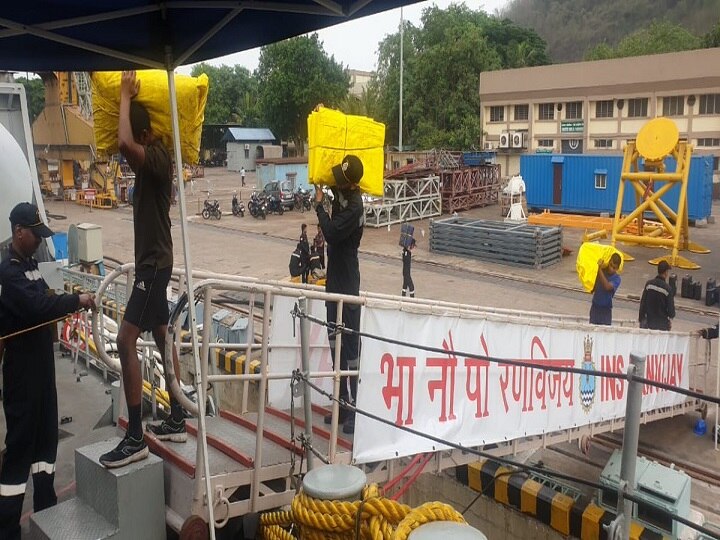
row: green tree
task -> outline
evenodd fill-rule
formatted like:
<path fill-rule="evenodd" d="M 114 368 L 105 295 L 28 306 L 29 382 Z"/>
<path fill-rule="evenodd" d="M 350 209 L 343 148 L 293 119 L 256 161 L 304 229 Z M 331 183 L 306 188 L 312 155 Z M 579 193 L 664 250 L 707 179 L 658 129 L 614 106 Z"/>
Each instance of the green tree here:
<path fill-rule="evenodd" d="M 374 87 L 369 85 L 364 88 L 360 96 L 349 94 L 339 103 L 338 109 L 346 114 L 366 116 L 372 118 L 378 117 L 379 111 L 378 92 Z"/>
<path fill-rule="evenodd" d="M 14 80 L 23 85 L 25 89 L 29 111 L 30 123 L 32 124 L 45 107 L 45 90 L 43 81 L 39 78 L 31 78 L 19 77 Z"/>
<path fill-rule="evenodd" d="M 209 83 L 208 98 L 205 113 L 205 122 L 211 124 L 237 123 L 249 127 L 259 127 L 258 90 L 257 82 L 250 72 L 244 67 L 237 65 L 233 67 L 224 65 L 218 67 L 204 63 L 193 66 L 192 73 L 194 77 L 204 72 L 208 77 Z"/>
<path fill-rule="evenodd" d="M 424 10 L 420 28 L 406 23 L 404 31 L 404 84 L 403 143 L 423 148 L 439 147 L 468 148 L 478 144 L 481 134 L 479 115 L 479 76 L 482 71 L 547 64 L 549 60 L 545 48 L 545 43 L 534 31 L 519 27 L 509 20 L 492 17 L 479 10 L 475 11 L 463 5 L 453 5 L 443 11 L 435 6 Z M 378 92 L 379 120 L 386 123 L 387 143 L 396 144 L 398 139 L 399 107 L 399 32 L 386 37 L 380 45 L 378 55 L 378 68 L 371 86 Z"/>
<path fill-rule="evenodd" d="M 260 60 L 256 75 L 260 90 L 259 103 L 262 116 L 277 137 L 294 141 L 298 152 L 302 153 L 307 135 L 307 116 L 319 103 L 336 108 L 347 95 L 350 84 L 350 78 L 346 69 L 331 56 L 326 54 L 317 34 L 293 38 L 261 48 Z"/>
<path fill-rule="evenodd" d="M 703 36 L 703 46 L 707 48 L 720 47 L 720 19 L 712 29 Z"/>
<path fill-rule="evenodd" d="M 646 55 L 673 52 L 696 49 L 702 46 L 700 38 L 681 26 L 666 22 L 652 22 L 648 27 L 637 31 L 622 39 L 614 49 L 605 44 L 599 45 L 589 52 L 586 58 L 592 60 L 608 58 L 617 58 Z"/>

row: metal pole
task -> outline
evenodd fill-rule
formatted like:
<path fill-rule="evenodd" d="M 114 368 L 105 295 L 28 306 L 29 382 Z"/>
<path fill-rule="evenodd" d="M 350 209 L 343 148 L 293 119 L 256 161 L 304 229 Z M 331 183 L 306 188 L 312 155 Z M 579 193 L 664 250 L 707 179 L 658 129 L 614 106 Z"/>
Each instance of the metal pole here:
<path fill-rule="evenodd" d="M 624 429 L 620 478 L 621 483 L 618 501 L 615 538 L 630 539 L 631 520 L 633 503 L 622 496 L 622 492 L 630 494 L 634 493 L 636 486 L 636 481 L 635 477 L 641 413 L 643 385 L 635 380 L 633 376 L 644 376 L 646 357 L 636 353 L 630 353 L 630 365 L 627 370 L 628 380 L 628 388 L 625 425 Z"/>
<path fill-rule="evenodd" d="M 309 325 L 309 323 L 306 318 L 300 317 L 301 364 L 303 376 L 309 379 L 310 369 Z M 305 420 L 305 437 L 307 442 L 311 447 L 312 437 L 312 410 L 311 389 L 309 385 L 303 382 L 303 404 Z M 314 468 L 314 455 L 312 451 L 306 451 L 307 468 L 308 472 Z M 299 308 L 302 313 L 308 313 L 308 303 L 307 298 L 303 296 L 298 299 Z"/>
<path fill-rule="evenodd" d="M 400 81 L 399 104 L 399 146 L 398 151 L 403 152 L 403 86 L 404 64 L 404 27 L 403 8 L 401 5 L 400 12 L 401 17 L 400 20 Z"/>
<path fill-rule="evenodd" d="M 718 430 L 720 427 L 720 407 L 716 402 L 715 407 L 715 416 L 714 423 L 715 429 L 713 430 L 714 446 L 715 450 L 718 451 Z M 715 396 L 720 395 L 720 335 L 718 338 L 717 354 L 716 379 L 716 389 Z M 708 340 L 708 346 L 711 347 L 711 340 Z"/>
<path fill-rule="evenodd" d="M 167 50 L 167 71 L 176 171 L 180 208 L 179 208 L 187 291 L 189 291 L 188 308 L 190 319 L 190 329 L 192 338 L 195 369 L 196 374 L 201 373 L 195 305 L 192 296 L 194 291 L 189 237 L 187 229 L 183 168 L 180 139 L 179 122 L 175 81 L 171 50 Z M 212 486 L 209 466 L 205 419 L 205 404 L 202 398 L 202 382 L 196 379 L 196 390 L 198 398 L 198 438 L 201 448 L 205 481 L 210 539 L 215 540 L 214 514 Z M 168 362 L 172 363 L 173 359 L 169 357 Z M 209 305 L 204 308 L 210 309 Z"/>

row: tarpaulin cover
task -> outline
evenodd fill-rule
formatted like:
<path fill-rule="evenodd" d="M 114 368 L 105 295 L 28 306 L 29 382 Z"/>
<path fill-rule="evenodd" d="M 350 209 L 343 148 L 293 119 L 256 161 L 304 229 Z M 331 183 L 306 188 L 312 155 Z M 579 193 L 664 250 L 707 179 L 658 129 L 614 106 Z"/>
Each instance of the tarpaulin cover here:
<path fill-rule="evenodd" d="M 377 196 L 383 196 L 383 189 L 385 125 L 363 116 L 347 115 L 339 111 L 323 107 L 319 107 L 308 116 L 309 155 L 308 162 L 308 174 L 310 183 L 335 186 L 332 167 L 339 164 L 346 155 L 355 154 L 363 163 L 364 173 L 359 185 L 362 192 Z"/>
<path fill-rule="evenodd" d="M 208 91 L 208 78 L 204 73 L 197 77 L 175 74 L 182 159 L 184 163 L 196 163 L 198 159 L 204 114 Z M 98 152 L 109 154 L 118 153 L 118 125 L 121 72 L 94 72 L 92 76 L 92 91 L 95 139 Z M 146 107 L 149 113 L 153 131 L 160 138 L 168 150 L 172 151 L 173 144 L 167 72 L 159 70 L 137 71 L 137 77 L 140 82 L 139 93 L 135 99 Z"/>
<path fill-rule="evenodd" d="M 579 249 L 576 262 L 576 268 L 579 279 L 585 291 L 592 292 L 597 277 L 598 267 L 598 262 L 601 258 L 604 264 L 608 263 L 613 253 L 618 253 L 621 258 L 621 263 L 618 272 L 621 272 L 624 266 L 624 261 L 621 252 L 614 247 L 591 242 L 584 242 Z"/>

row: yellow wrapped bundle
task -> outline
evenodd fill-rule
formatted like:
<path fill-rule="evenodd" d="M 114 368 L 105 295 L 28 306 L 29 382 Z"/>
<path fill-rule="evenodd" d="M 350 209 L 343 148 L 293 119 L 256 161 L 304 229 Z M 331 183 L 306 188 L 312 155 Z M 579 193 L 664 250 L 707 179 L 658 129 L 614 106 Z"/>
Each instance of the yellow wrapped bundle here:
<path fill-rule="evenodd" d="M 366 117 L 351 115 L 327 108 L 320 107 L 308 116 L 309 155 L 308 166 L 309 181 L 314 184 L 336 185 L 331 168 L 339 164 L 347 153 L 356 155 L 363 163 L 364 173 L 359 185 L 362 192 L 377 196 L 383 196 L 384 151 L 385 125 Z"/>
<path fill-rule="evenodd" d="M 614 247 L 590 242 L 584 242 L 579 249 L 576 264 L 576 268 L 579 279 L 585 291 L 592 292 L 597 277 L 598 267 L 598 262 L 601 258 L 606 265 L 614 253 L 618 253 L 621 258 L 621 263 L 618 272 L 622 271 L 624 264 L 624 259 L 621 252 Z"/>
<path fill-rule="evenodd" d="M 195 164 L 198 159 L 201 135 L 208 90 L 208 78 L 204 73 L 197 77 L 175 74 L 182 159 L 184 163 Z M 94 72 L 92 76 L 92 91 L 95 139 L 98 152 L 110 154 L 118 153 L 117 138 L 120 94 L 121 72 Z M 139 93 L 135 99 L 147 108 L 150 118 L 153 131 L 172 154 L 173 150 L 172 125 L 171 120 L 167 72 L 160 70 L 137 71 L 137 78 L 140 82 Z"/>

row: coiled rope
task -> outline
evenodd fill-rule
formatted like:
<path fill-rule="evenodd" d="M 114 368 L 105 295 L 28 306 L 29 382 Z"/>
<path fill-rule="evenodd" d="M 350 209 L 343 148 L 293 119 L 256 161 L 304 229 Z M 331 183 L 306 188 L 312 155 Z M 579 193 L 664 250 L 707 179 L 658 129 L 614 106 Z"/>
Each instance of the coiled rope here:
<path fill-rule="evenodd" d="M 397 502 L 382 496 L 377 484 L 369 484 L 363 490 L 361 500 L 352 502 L 333 500 L 321 500 L 310 497 L 301 490 L 292 501 L 290 511 L 266 513 L 261 516 L 260 537 L 266 540 L 347 540 L 406 540 L 412 531 L 424 524 L 435 521 L 449 521 L 466 523 L 462 515 L 451 506 L 440 502 L 429 502 L 415 508 Z"/>

